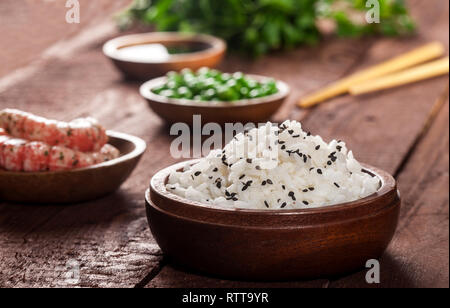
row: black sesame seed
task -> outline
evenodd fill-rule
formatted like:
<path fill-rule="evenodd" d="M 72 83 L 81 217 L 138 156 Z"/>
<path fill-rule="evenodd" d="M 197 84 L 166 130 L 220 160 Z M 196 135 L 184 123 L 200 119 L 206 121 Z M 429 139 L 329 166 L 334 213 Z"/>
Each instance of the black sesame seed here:
<path fill-rule="evenodd" d="M 335 148 L 339 151 L 343 150 L 342 149 L 342 146 L 338 146 Z"/>
<path fill-rule="evenodd" d="M 288 133 L 292 135 L 294 132 L 294 130 L 288 130 Z"/>
<path fill-rule="evenodd" d="M 213 172 L 217 172 L 218 170 L 218 168 L 217 167 L 213 169 Z"/>
<path fill-rule="evenodd" d="M 247 163 L 251 164 L 252 163 L 252 159 L 247 159 L 247 161 L 246 159 Z"/>
<path fill-rule="evenodd" d="M 332 163 L 333 162 L 329 161 L 328 160 L 327 165 L 332 165 Z"/>
<path fill-rule="evenodd" d="M 288 196 L 289 196 L 295 201 L 296 200 L 294 192 L 290 191 L 292 192 L 289 192 Z"/>
<path fill-rule="evenodd" d="M 267 201 L 264 201 L 265 206 L 268 208 L 269 208 L 269 203 L 268 205 Z"/>
<path fill-rule="evenodd" d="M 317 173 L 320 174 L 322 174 L 322 170 L 321 169 L 317 169 Z"/>
<path fill-rule="evenodd" d="M 311 133 L 309 132 L 308 131 L 307 136 L 311 136 Z"/>
<path fill-rule="evenodd" d="M 284 201 L 283 204 L 282 203 L 281 208 L 285 208 L 287 205 L 286 201 L 285 203 Z"/>
<path fill-rule="evenodd" d="M 304 189 L 303 192 L 306 193 L 310 190 L 307 189 Z"/>
<path fill-rule="evenodd" d="M 283 144 L 281 147 L 282 150 L 285 150 L 286 148 L 285 144 L 284 146 Z"/>
<path fill-rule="evenodd" d="M 337 188 L 341 188 L 340 187 L 335 181 L 334 184 Z"/>
<path fill-rule="evenodd" d="M 239 179 L 240 180 L 244 178 L 245 176 L 245 174 L 244 174 L 240 176 Z"/>
<path fill-rule="evenodd" d="M 262 186 L 265 186 L 267 182 L 265 181 L 263 181 L 262 184 Z"/>
<path fill-rule="evenodd" d="M 216 186 L 219 190 L 221 187 L 222 186 L 220 181 L 219 180 L 216 184 Z"/>
<path fill-rule="evenodd" d="M 319 150 L 320 149 L 320 145 L 317 145 L 315 148 L 315 150 Z"/>
<path fill-rule="evenodd" d="M 316 188 L 312 187 L 307 188 L 311 191 L 315 191 L 313 190 Z"/>
<path fill-rule="evenodd" d="M 201 173 L 202 172 L 198 171 L 194 173 L 195 176 L 199 176 Z"/>
<path fill-rule="evenodd" d="M 255 169 L 257 170 L 261 170 L 261 167 L 260 166 L 256 166 Z"/>
<path fill-rule="evenodd" d="M 309 205 L 309 202 L 305 201 L 303 201 L 303 204 L 308 205 Z"/>
<path fill-rule="evenodd" d="M 285 185 L 282 185 L 282 189 L 285 190 L 286 189 Z"/>
<path fill-rule="evenodd" d="M 273 184 L 272 180 L 268 179 L 267 182 L 268 184 L 273 185 Z"/>

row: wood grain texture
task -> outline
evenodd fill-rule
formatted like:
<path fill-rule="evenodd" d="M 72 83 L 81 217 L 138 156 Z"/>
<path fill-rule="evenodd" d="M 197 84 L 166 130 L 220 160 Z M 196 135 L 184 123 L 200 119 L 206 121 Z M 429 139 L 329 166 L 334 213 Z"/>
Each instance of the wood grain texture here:
<path fill-rule="evenodd" d="M 442 108 L 436 120 L 399 176 L 399 187 L 402 192 L 403 204 L 400 219 L 400 224 L 391 246 L 380 261 L 381 267 L 381 285 L 371 285 L 377 287 L 434 287 L 449 288 L 449 241 L 448 237 L 449 231 L 449 158 L 448 154 L 449 144 L 449 109 L 447 97 L 447 102 Z M 365 280 L 365 271 L 334 281 L 329 285 L 333 287 L 346 287 L 369 286 L 362 284 Z"/>
<path fill-rule="evenodd" d="M 94 3 L 88 0 L 79 0 L 81 12 L 80 17 L 80 24 L 69 24 L 65 22 L 65 17 L 68 9 L 65 6 L 66 1 L 48 1 L 42 0 L 32 1 L 28 1 L 20 3 L 14 0 L 2 0 L 0 4 L 0 27 L 2 31 L 1 45 L 9 48 L 0 48 L 0 59 L 2 59 L 2 64 L 0 68 L 0 77 L 5 75 L 9 72 L 27 65 L 43 56 L 46 52 L 50 51 L 49 46 L 63 40 L 68 40 L 75 35 L 104 21 L 105 16 L 110 16 L 118 10 L 129 4 L 133 0 L 117 0 L 113 1 L 103 0 L 98 0 Z"/>
<path fill-rule="evenodd" d="M 138 93 L 139 84 L 125 82 L 101 52 L 102 43 L 117 34 L 110 21 L 88 26 L 86 31 L 75 31 L 59 42 L 58 26 L 34 35 L 41 44 L 34 49 L 30 47 L 33 57 L 23 56 L 27 51 L 18 43 L 13 50 L 21 50 L 17 57 L 8 55 L 8 74 L 0 78 L 0 108 L 13 107 L 63 120 L 88 115 L 96 117 L 108 128 L 139 136 L 150 145 L 139 166 L 118 193 L 99 200 L 71 206 L 29 206 L 0 202 L 0 286 L 67 286 L 66 263 L 75 259 L 81 266 L 81 279 L 77 286 L 94 287 L 102 286 L 197 287 L 220 286 L 228 287 L 253 286 L 245 283 L 224 281 L 183 272 L 170 266 L 161 267 L 161 254 L 148 229 L 145 217 L 143 194 L 150 178 L 156 171 L 175 162 L 168 154 L 171 139 L 162 121 L 152 112 Z M 419 22 L 419 35 L 407 40 L 327 40 L 318 47 L 302 48 L 284 53 L 277 53 L 255 61 L 230 56 L 221 68 L 228 71 L 240 71 L 272 76 L 286 81 L 294 92 L 274 118 L 278 122 L 287 118 L 302 120 L 305 128 L 328 139 L 339 138 L 346 140 L 359 159 L 392 172 L 400 171 L 401 190 L 404 195 L 412 191 L 402 215 L 401 231 L 390 249 L 390 274 L 383 273 L 385 286 L 448 286 L 448 189 L 443 186 L 448 178 L 448 157 L 446 170 L 436 169 L 425 178 L 418 168 L 408 172 L 413 165 L 423 166 L 428 151 L 437 165 L 446 168 L 441 157 L 428 148 L 436 147 L 448 155 L 448 134 L 446 146 L 439 144 L 437 139 L 414 148 L 414 144 L 426 124 L 433 105 L 445 90 L 448 81 L 446 77 L 366 96 L 358 100 L 342 97 L 308 111 L 294 108 L 297 99 L 303 95 L 360 68 L 373 64 L 431 40 L 440 40 L 448 46 L 448 1 L 434 0 L 432 5 L 427 1 L 411 1 L 414 15 Z M 327 286 L 329 281 L 321 281 L 254 285 L 258 286 L 292 287 Z M 367 286 L 363 279 L 350 277 L 346 280 L 332 281 L 335 286 Z M 433 124 L 432 129 L 442 136 L 444 129 L 448 131 L 448 124 Z M 31 62 L 24 70 L 11 70 Z M 54 40 L 44 42 L 44 37 L 53 36 Z M 410 158 L 402 168 L 405 156 Z M 17 2 L 6 1 L 10 7 Z M 3 0 L 0 9 L 6 10 Z M 104 15 L 100 9 L 96 16 Z"/>

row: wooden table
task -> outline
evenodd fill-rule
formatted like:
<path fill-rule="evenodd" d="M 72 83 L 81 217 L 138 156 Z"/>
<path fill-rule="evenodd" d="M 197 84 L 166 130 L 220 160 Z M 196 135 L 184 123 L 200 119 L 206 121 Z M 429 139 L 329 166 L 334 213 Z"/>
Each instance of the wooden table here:
<path fill-rule="evenodd" d="M 175 162 L 168 154 L 171 138 L 161 120 L 151 112 L 137 91 L 139 83 L 124 82 L 101 52 L 102 43 L 118 34 L 111 19 L 104 17 L 130 1 L 81 1 L 82 22 L 79 26 L 64 23 L 65 7 L 59 2 L 41 1 L 29 2 L 25 7 L 12 0 L 0 2 L 0 26 L 2 30 L 0 56 L 0 108 L 12 107 L 63 120 L 89 115 L 96 117 L 108 128 L 140 136 L 148 142 L 148 150 L 137 169 L 117 193 L 96 201 L 66 206 L 43 206 L 15 204 L 0 201 L 0 287 L 54 287 L 65 286 L 100 287 L 375 287 L 365 282 L 366 270 L 344 277 L 307 281 L 272 283 L 235 282 L 206 277 L 188 272 L 166 263 L 148 228 L 143 204 L 144 192 L 152 175 L 159 169 Z M 418 35 L 410 39 L 326 40 L 318 47 L 302 48 L 285 53 L 276 53 L 255 62 L 232 56 L 222 66 L 229 71 L 239 70 L 273 76 L 284 80 L 292 86 L 293 94 L 273 120 L 278 121 L 288 118 L 302 121 L 305 128 L 329 140 L 333 138 L 345 140 L 360 160 L 387 170 L 397 177 L 404 202 L 398 232 L 381 262 L 381 283 L 378 287 L 449 287 L 449 130 L 448 77 L 442 77 L 400 88 L 355 98 L 344 96 L 310 110 L 302 110 L 295 107 L 296 100 L 301 96 L 349 73 L 391 57 L 432 40 L 440 40 L 448 47 L 449 1 L 409 1 L 419 27 Z M 71 266 L 80 266 L 80 281 L 66 279 Z"/>

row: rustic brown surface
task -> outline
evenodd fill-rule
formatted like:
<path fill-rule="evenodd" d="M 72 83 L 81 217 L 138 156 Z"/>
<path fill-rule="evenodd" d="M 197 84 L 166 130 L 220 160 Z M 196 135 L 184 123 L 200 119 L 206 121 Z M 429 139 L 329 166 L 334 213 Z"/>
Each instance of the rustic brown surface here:
<path fill-rule="evenodd" d="M 0 3 L 0 26 L 9 34 L 0 38 L 1 45 L 10 47 L 0 50 L 0 108 L 13 107 L 64 120 L 88 114 L 96 117 L 109 128 L 139 136 L 148 142 L 149 148 L 138 167 L 119 192 L 100 200 L 69 206 L 34 206 L 0 202 L 0 286 L 73 286 L 66 279 L 67 261 L 76 260 L 81 266 L 81 280 L 76 286 L 221 287 L 286 287 L 367 287 L 364 271 L 347 277 L 309 282 L 260 284 L 225 281 L 189 273 L 162 262 L 161 252 L 149 232 L 145 217 L 143 194 L 150 178 L 158 170 L 176 161 L 167 154 L 171 138 L 161 120 L 149 110 L 145 102 L 137 93 L 139 83 L 125 83 L 101 53 L 101 43 L 118 34 L 110 21 L 104 22 L 106 12 L 112 12 L 128 1 L 103 1 L 85 6 L 89 11 L 81 25 L 67 25 L 63 21 L 65 9 L 59 1 L 52 2 L 40 1 L 19 5 L 17 1 L 7 0 Z M 302 120 L 305 128 L 329 138 L 344 139 L 361 160 L 396 174 L 405 202 L 402 212 L 399 230 L 385 257 L 381 260 L 382 276 L 381 287 L 449 287 L 448 270 L 448 102 L 446 98 L 448 77 L 443 77 L 383 92 L 355 98 L 341 97 L 311 110 L 305 111 L 293 107 L 298 97 L 346 74 L 382 60 L 434 39 L 441 40 L 448 48 L 448 1 L 410 1 L 420 32 L 416 37 L 402 40 L 388 39 L 349 41 L 328 40 L 318 47 L 300 49 L 283 54 L 277 53 L 254 62 L 232 56 L 228 59 L 223 68 L 273 76 L 288 82 L 293 89 L 293 94 L 276 116 L 275 121 L 289 118 Z M 30 12 L 35 13 L 32 24 L 41 26 L 32 28 L 28 20 Z M 31 43 L 18 38 L 20 33 L 25 33 Z"/>

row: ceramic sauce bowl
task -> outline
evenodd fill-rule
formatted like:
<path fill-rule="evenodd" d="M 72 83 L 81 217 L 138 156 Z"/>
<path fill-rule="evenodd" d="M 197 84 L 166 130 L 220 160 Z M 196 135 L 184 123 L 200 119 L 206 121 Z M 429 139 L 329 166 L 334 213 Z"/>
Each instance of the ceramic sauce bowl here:
<path fill-rule="evenodd" d="M 213 36 L 196 34 L 186 34 L 171 32 L 152 32 L 122 36 L 111 40 L 104 44 L 103 51 L 106 56 L 111 59 L 114 65 L 127 77 L 132 79 L 143 80 L 165 75 L 168 71 L 179 71 L 185 68 L 196 70 L 202 67 L 215 67 L 219 64 L 226 52 L 226 43 L 222 40 Z M 122 51 L 127 47 L 148 45 L 150 44 L 159 44 L 164 46 L 168 49 L 186 49 L 186 51 L 170 55 L 164 59 L 157 58 L 149 59 L 145 57 L 140 58 L 124 56 Z"/>

